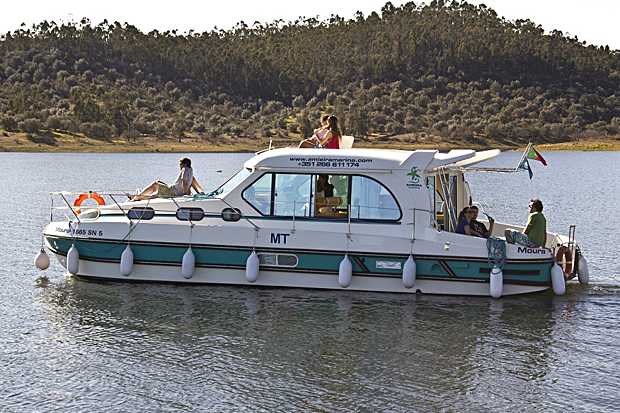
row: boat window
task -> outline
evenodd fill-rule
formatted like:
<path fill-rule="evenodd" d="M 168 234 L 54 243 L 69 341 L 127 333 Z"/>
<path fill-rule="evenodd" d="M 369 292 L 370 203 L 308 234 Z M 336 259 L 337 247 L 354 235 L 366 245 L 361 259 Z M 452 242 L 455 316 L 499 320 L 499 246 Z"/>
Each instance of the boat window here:
<path fill-rule="evenodd" d="M 430 225 L 433 227 L 438 226 L 439 228 L 443 228 L 444 222 L 444 201 L 440 191 L 440 186 L 438 187 L 436 183 L 437 179 L 435 176 L 428 176 L 427 179 L 427 186 L 429 191 L 431 212 L 432 213 Z"/>
<path fill-rule="evenodd" d="M 281 254 L 261 253 L 257 253 L 260 265 L 278 266 L 285 267 L 296 267 L 298 263 L 298 257 L 294 255 L 290 254 Z"/>
<path fill-rule="evenodd" d="M 100 215 L 100 211 L 97 209 L 93 209 L 95 210 L 90 210 L 80 213 L 78 216 L 79 219 L 82 220 L 92 221 L 97 220 Z"/>
<path fill-rule="evenodd" d="M 271 215 L 271 199 L 273 175 L 271 174 L 266 174 L 256 181 L 243 192 L 242 197 L 251 205 L 263 215 Z"/>
<path fill-rule="evenodd" d="M 348 215 L 348 210 L 350 175 L 336 175 L 320 174 L 315 176 L 315 205 L 314 216 L 323 218 L 336 219 L 347 219 Z"/>
<path fill-rule="evenodd" d="M 153 218 L 155 214 L 154 208 L 149 207 L 135 207 L 126 212 L 129 219 L 144 220 L 149 220 Z"/>
<path fill-rule="evenodd" d="M 375 180 L 362 176 L 352 176 L 351 193 L 352 198 L 351 205 L 351 217 L 357 219 L 386 220 L 398 220 L 401 216 L 401 211 L 396 201 L 391 193 L 385 187 Z"/>
<path fill-rule="evenodd" d="M 177 219 L 183 221 L 199 221 L 203 219 L 204 215 L 204 211 L 200 208 L 179 208 L 176 213 Z"/>
<path fill-rule="evenodd" d="M 233 222 L 239 221 L 240 220 L 242 215 L 240 210 L 236 208 L 226 208 L 222 210 L 221 216 L 224 221 Z"/>
<path fill-rule="evenodd" d="M 241 170 L 226 182 L 222 186 L 216 190 L 214 192 L 217 198 L 223 198 L 235 188 L 250 175 L 251 171 L 245 168 Z"/>
<path fill-rule="evenodd" d="M 368 220 L 399 220 L 402 215 L 400 208 L 396 200 L 389 190 L 377 181 L 369 177 L 353 175 L 305 174 L 269 173 L 264 175 L 244 190 L 242 195 L 245 200 L 263 215 L 286 216 L 300 218 L 347 219 L 350 205 L 351 219 Z"/>
<path fill-rule="evenodd" d="M 277 262 L 279 266 L 295 267 L 298 263 L 298 259 L 297 256 L 290 254 L 278 254 L 277 258 Z"/>
<path fill-rule="evenodd" d="M 274 194 L 273 209 L 273 215 L 282 216 L 310 217 L 311 213 L 310 209 L 310 196 L 312 188 L 312 175 L 306 174 L 279 174 L 275 174 L 273 196 Z"/>

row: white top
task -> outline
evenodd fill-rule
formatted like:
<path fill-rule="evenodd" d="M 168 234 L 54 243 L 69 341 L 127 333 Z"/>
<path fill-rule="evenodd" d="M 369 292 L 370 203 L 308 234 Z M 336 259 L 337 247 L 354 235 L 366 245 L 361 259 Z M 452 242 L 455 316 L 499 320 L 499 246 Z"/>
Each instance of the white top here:
<path fill-rule="evenodd" d="M 315 133 L 315 136 L 320 140 L 318 141 L 322 140 L 329 131 L 328 129 L 322 129 Z"/>
<path fill-rule="evenodd" d="M 185 180 L 185 187 L 189 194 L 189 190 L 193 181 L 193 169 L 187 166 L 182 168 L 177 178 L 172 186 L 172 188 L 176 195 L 179 196 L 185 195 L 183 192 L 183 180 Z"/>

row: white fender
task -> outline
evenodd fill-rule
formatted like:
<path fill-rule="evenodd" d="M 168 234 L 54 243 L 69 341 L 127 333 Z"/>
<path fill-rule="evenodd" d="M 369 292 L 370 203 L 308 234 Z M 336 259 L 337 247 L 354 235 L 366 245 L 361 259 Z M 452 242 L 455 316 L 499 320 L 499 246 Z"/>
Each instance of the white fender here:
<path fill-rule="evenodd" d="M 252 251 L 246 262 L 246 278 L 248 282 L 253 283 L 257 281 L 259 274 L 260 266 L 260 262 L 258 257 L 255 251 Z"/>
<path fill-rule="evenodd" d="M 352 264 L 347 255 L 346 253 L 339 267 L 339 275 L 338 279 L 339 285 L 343 288 L 347 288 L 350 284 L 352 280 Z"/>
<path fill-rule="evenodd" d="M 36 268 L 40 270 L 45 270 L 49 267 L 50 263 L 50 259 L 43 246 L 42 246 L 40 251 L 39 252 L 35 257 L 34 262 Z"/>
<path fill-rule="evenodd" d="M 404 286 L 409 289 L 413 287 L 415 283 L 416 279 L 416 275 L 417 267 L 412 255 L 410 255 L 404 265 L 403 270 L 402 281 Z"/>
<path fill-rule="evenodd" d="M 503 291 L 503 274 L 502 270 L 498 267 L 494 266 L 490 274 L 490 293 L 493 298 L 501 298 Z"/>
<path fill-rule="evenodd" d="M 566 290 L 566 286 L 563 269 L 556 263 L 552 266 L 551 270 L 551 281 L 553 290 L 556 295 L 563 295 Z"/>
<path fill-rule="evenodd" d="M 123 276 L 129 276 L 133 269 L 134 259 L 134 255 L 131 248 L 129 243 L 121 256 L 120 265 L 120 271 Z"/>
<path fill-rule="evenodd" d="M 79 251 L 74 247 L 76 246 L 72 245 L 67 254 L 67 267 L 66 267 L 69 273 L 74 275 L 78 274 L 79 268 Z"/>
<path fill-rule="evenodd" d="M 578 266 L 578 279 L 581 284 L 588 284 L 589 282 L 589 272 L 587 262 L 585 258 L 583 256 L 579 255 L 579 259 L 577 264 Z"/>
<path fill-rule="evenodd" d="M 183 257 L 182 262 L 182 266 L 181 270 L 182 275 L 185 279 L 189 279 L 193 276 L 195 268 L 195 257 L 190 246 Z"/>

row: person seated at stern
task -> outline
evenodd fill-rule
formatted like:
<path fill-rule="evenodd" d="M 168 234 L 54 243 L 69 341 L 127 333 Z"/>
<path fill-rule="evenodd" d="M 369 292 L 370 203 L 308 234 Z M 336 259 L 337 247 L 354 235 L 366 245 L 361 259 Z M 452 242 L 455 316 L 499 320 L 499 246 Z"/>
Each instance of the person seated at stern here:
<path fill-rule="evenodd" d="M 505 232 L 506 241 L 511 244 L 518 244 L 532 248 L 543 247 L 546 245 L 546 219 L 542 213 L 543 205 L 539 199 L 531 199 L 529 206 L 530 214 L 528 217 L 527 223 L 523 233 L 517 231 L 510 228 L 506 229 Z"/>
<path fill-rule="evenodd" d="M 456 233 L 468 235 L 472 236 L 483 237 L 483 235 L 477 232 L 471 228 L 470 223 L 473 217 L 474 213 L 472 207 L 465 207 L 459 214 L 457 221 L 459 222 L 459 224 L 455 231 Z"/>
<path fill-rule="evenodd" d="M 476 233 L 480 234 L 485 238 L 489 238 L 492 234 L 494 223 L 494 219 L 487 215 L 489 222 L 489 229 L 487 229 L 485 225 L 478 221 L 477 220 L 479 210 L 477 206 L 470 206 L 473 212 L 473 216 L 469 223 L 471 229 L 473 229 Z"/>

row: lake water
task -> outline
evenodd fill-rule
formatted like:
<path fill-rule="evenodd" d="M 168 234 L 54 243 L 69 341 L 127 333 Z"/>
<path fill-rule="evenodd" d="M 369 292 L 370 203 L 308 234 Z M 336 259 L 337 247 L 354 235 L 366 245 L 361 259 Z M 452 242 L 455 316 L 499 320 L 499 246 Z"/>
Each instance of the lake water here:
<path fill-rule="evenodd" d="M 173 181 L 177 174 L 179 154 L 42 154 L 0 153 L 0 169 L 5 189 L 0 200 L 1 249 L 0 254 L 0 412 L 243 412 L 515 412 L 601 412 L 618 411 L 620 372 L 620 262 L 618 253 L 620 152 L 546 152 L 547 168 L 532 160 L 533 180 L 526 174 L 475 174 L 468 177 L 474 196 L 496 220 L 523 225 L 530 197 L 541 197 L 550 230 L 567 234 L 569 224 L 577 224 L 577 239 L 589 263 L 591 283 L 586 287 L 572 281 L 563 297 L 554 296 L 552 292 L 500 299 L 360 293 L 354 292 L 90 282 L 66 275 L 56 259 L 45 273 L 35 269 L 32 261 L 41 244 L 40 234 L 49 217 L 49 191 L 66 190 L 135 189 L 158 179 Z M 215 188 L 241 167 L 250 154 L 192 154 L 195 173 L 205 190 Z M 515 166 L 521 154 L 508 153 L 488 165 Z"/>

